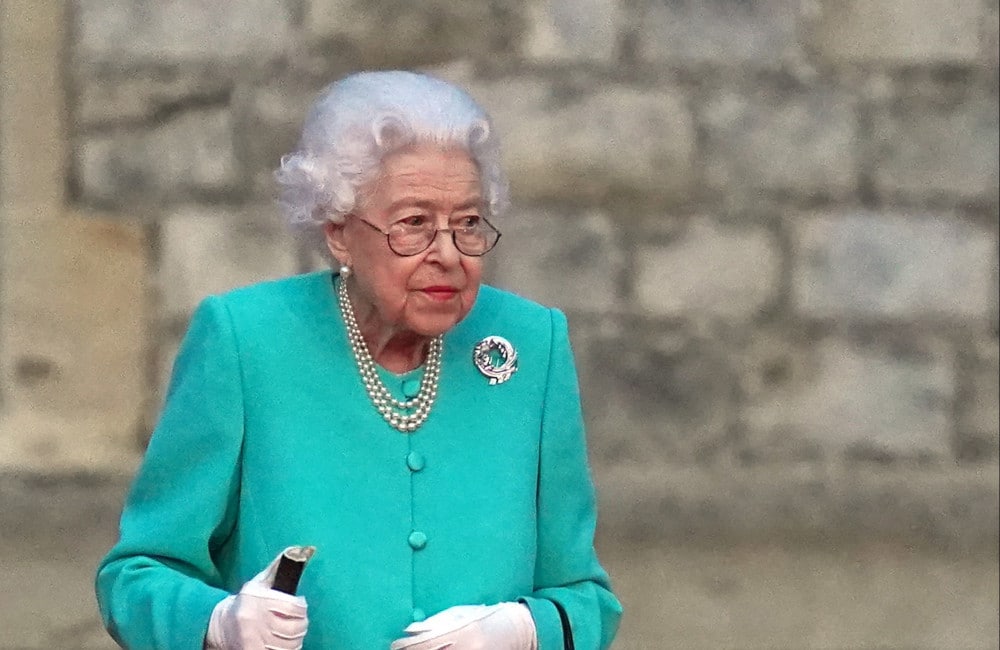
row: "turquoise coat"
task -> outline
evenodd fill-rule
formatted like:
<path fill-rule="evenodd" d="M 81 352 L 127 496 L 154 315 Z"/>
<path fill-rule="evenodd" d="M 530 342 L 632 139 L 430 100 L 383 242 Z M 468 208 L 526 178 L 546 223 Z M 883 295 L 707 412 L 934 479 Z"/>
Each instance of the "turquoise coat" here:
<path fill-rule="evenodd" d="M 328 650 L 385 650 L 410 622 L 454 605 L 522 601 L 529 606 L 537 626 L 540 650 L 564 650 L 564 623 L 570 627 L 575 650 L 608 648 L 615 634 L 621 610 L 593 548 L 595 501 L 588 469 L 576 374 L 563 313 L 484 285 L 470 315 L 445 335 L 439 395 L 428 420 L 413 434 L 402 434 L 384 423 L 368 400 L 350 351 L 329 271 L 260 284 L 207 298 L 197 309 L 179 353 L 162 415 L 122 512 L 119 540 L 99 566 L 96 587 L 102 617 L 111 634 L 128 649 L 200 650 L 213 607 L 269 563 L 287 545 L 316 545 L 317 553 L 305 569 L 298 593 L 308 600 L 310 624 L 304 648 Z M 509 381 L 492 386 L 472 363 L 472 347 L 489 334 L 506 337 L 518 351 L 519 368 Z M 416 394 L 422 369 L 399 376 L 380 369 L 386 385 L 399 398 Z"/>

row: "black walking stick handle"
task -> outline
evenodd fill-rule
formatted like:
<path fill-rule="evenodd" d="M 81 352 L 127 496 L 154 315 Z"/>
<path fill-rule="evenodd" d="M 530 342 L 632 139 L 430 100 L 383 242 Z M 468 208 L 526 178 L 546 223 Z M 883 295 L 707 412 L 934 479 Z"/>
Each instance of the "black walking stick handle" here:
<path fill-rule="evenodd" d="M 305 565 L 315 552 L 315 547 L 309 546 L 302 547 L 292 547 L 283 552 L 276 570 L 272 588 L 277 591 L 291 595 L 295 595 Z"/>

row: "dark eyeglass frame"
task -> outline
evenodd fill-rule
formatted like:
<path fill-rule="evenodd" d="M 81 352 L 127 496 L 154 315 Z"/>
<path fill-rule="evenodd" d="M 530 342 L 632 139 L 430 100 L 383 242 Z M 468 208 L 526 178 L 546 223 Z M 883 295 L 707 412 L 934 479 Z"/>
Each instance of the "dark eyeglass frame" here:
<path fill-rule="evenodd" d="M 484 217 L 479 217 L 492 231 L 496 233 L 496 238 L 490 246 L 481 253 L 473 254 L 465 252 L 459 244 L 457 240 L 456 229 L 452 228 L 436 228 L 433 235 L 428 241 L 427 245 L 419 251 L 408 253 L 400 253 L 392 246 L 390 233 L 383 230 L 374 224 L 359 216 L 355 215 L 351 215 L 372 229 L 386 237 L 387 245 L 392 252 L 398 256 L 407 257 L 418 255 L 424 252 L 434 243 L 439 233 L 444 232 L 451 233 L 452 242 L 456 249 L 463 255 L 470 257 L 482 257 L 495 248 L 503 234 Z"/>

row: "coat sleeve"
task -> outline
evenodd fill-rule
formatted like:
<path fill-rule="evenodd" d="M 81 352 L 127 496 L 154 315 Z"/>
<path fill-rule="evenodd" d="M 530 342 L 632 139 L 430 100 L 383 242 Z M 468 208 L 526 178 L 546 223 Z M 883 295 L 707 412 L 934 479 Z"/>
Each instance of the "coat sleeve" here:
<path fill-rule="evenodd" d="M 162 414 L 125 504 L 121 519 L 119 540 L 99 565 L 96 580 L 97 599 L 105 626 L 119 644 L 129 649 L 201 650 L 212 610 L 226 595 L 211 553 L 231 533 L 235 518 L 243 428 L 242 392 L 239 357 L 231 320 L 221 298 L 206 298 L 196 311 L 179 352 Z"/>
<path fill-rule="evenodd" d="M 621 605 L 611 590 L 608 576 L 598 561 L 593 544 L 596 521 L 595 494 L 589 471 L 577 376 L 570 346 L 566 318 L 559 310 L 551 310 L 552 318 L 551 354 L 544 406 L 540 451 L 537 505 L 538 544 L 534 593 L 522 599 L 531 611 L 536 624 L 540 650 L 602 650 L 609 647 L 616 633 L 622 610 Z"/>

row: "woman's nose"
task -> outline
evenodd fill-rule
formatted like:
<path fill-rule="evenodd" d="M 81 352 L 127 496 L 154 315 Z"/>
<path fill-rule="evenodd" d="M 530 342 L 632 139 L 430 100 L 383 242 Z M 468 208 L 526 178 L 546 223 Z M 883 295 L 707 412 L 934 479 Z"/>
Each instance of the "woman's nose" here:
<path fill-rule="evenodd" d="M 453 231 L 447 228 L 443 228 L 436 231 L 430 246 L 430 255 L 439 257 L 441 261 L 450 263 L 457 262 L 461 255 L 455 244 Z"/>

